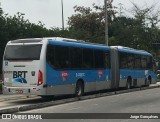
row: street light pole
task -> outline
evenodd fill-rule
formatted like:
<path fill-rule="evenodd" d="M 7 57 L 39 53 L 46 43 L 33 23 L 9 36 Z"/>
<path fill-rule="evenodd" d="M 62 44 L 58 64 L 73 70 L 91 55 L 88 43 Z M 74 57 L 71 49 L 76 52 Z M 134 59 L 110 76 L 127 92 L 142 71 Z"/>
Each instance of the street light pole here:
<path fill-rule="evenodd" d="M 61 0 L 62 13 L 62 28 L 64 31 L 64 18 L 63 5 L 63 0 Z"/>
<path fill-rule="evenodd" d="M 105 43 L 108 47 L 108 11 L 107 9 L 108 5 L 107 7 L 108 3 L 108 0 L 104 0 L 105 8 Z"/>

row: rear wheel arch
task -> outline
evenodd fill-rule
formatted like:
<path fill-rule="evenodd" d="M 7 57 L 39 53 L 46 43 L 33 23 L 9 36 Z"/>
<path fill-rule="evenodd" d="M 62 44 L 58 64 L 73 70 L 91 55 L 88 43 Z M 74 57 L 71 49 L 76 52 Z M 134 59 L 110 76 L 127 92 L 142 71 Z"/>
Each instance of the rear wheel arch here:
<path fill-rule="evenodd" d="M 75 95 L 78 96 L 82 96 L 84 94 L 84 90 L 85 84 L 83 79 L 78 79 L 75 85 Z"/>
<path fill-rule="evenodd" d="M 151 84 L 152 80 L 152 78 L 149 74 L 148 79 L 148 83 Z"/>
<path fill-rule="evenodd" d="M 132 82 L 132 78 L 133 77 L 129 76 L 128 75 L 126 85 L 126 89 L 130 89 L 131 87 Z"/>

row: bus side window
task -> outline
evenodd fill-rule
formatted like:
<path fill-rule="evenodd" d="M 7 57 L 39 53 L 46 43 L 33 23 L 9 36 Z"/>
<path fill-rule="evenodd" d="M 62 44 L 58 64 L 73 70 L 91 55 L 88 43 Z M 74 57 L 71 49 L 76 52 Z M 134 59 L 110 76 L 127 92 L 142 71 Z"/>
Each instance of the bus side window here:
<path fill-rule="evenodd" d="M 142 69 L 147 69 L 147 57 L 145 56 L 141 56 Z"/>
<path fill-rule="evenodd" d="M 104 62 L 105 64 L 104 59 L 104 51 L 100 50 L 94 50 L 94 58 L 95 68 L 104 68 Z"/>
<path fill-rule="evenodd" d="M 152 62 L 152 58 L 153 57 L 149 56 L 147 58 L 147 69 L 152 69 L 153 71 L 153 66 L 154 66 Z"/>
<path fill-rule="evenodd" d="M 72 47 L 70 49 L 71 63 L 71 68 L 74 69 L 82 69 L 82 48 Z"/>
<path fill-rule="evenodd" d="M 83 68 L 86 69 L 93 69 L 94 67 L 94 61 L 93 50 L 91 49 L 85 49 L 84 47 L 83 52 Z"/>
<path fill-rule="evenodd" d="M 128 52 L 128 56 L 127 60 L 128 58 L 127 64 L 128 62 L 128 67 L 129 69 L 133 69 L 134 67 L 134 55 L 129 53 Z"/>
<path fill-rule="evenodd" d="M 110 52 L 108 51 L 106 52 L 105 53 L 105 68 L 108 69 L 111 67 L 110 64 Z"/>
<path fill-rule="evenodd" d="M 47 62 L 50 66 L 54 68 L 54 58 L 55 60 L 54 55 L 55 50 L 54 52 L 54 46 L 50 45 L 47 46 L 47 51 L 46 58 Z"/>
<path fill-rule="evenodd" d="M 55 65 L 56 69 L 66 69 L 70 68 L 70 63 L 71 65 L 70 60 L 69 51 L 69 47 L 65 46 L 55 46 Z"/>
<path fill-rule="evenodd" d="M 141 69 L 142 67 L 141 60 L 141 56 L 139 55 L 135 55 L 135 69 Z"/>
<path fill-rule="evenodd" d="M 119 52 L 119 56 L 120 64 L 120 68 L 124 69 L 127 68 L 128 68 L 128 57 L 127 53 Z"/>

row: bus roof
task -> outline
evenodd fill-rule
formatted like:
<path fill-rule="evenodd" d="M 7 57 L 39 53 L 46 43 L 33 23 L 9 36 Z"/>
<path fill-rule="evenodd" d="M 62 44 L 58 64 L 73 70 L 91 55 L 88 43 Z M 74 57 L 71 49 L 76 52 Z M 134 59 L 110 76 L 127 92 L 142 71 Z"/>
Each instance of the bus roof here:
<path fill-rule="evenodd" d="M 134 49 L 132 48 L 120 46 L 107 46 L 102 44 L 94 43 L 87 42 L 80 40 L 66 38 L 58 37 L 45 37 L 43 38 L 33 38 L 19 39 L 8 42 L 8 44 L 12 43 L 16 44 L 14 43 L 42 43 L 48 41 L 49 44 L 60 45 L 67 46 L 80 47 L 87 48 L 91 48 L 105 50 L 110 50 L 112 48 L 117 48 L 119 51 L 124 52 L 139 54 L 144 55 L 148 55 L 152 56 L 153 55 L 147 52 L 148 51 Z"/>
<path fill-rule="evenodd" d="M 50 41 L 47 43 L 56 45 L 71 46 L 76 47 L 91 48 L 105 50 L 109 50 L 110 48 L 111 47 L 100 44 L 92 43 L 85 42 L 80 40 L 81 41 L 77 40 L 78 41 L 73 40 L 73 41 L 69 39 L 69 41 L 66 37 L 65 40 L 51 39 L 47 40 Z"/>
<path fill-rule="evenodd" d="M 132 48 L 120 46 L 111 46 L 111 48 L 117 48 L 119 51 L 129 53 L 139 54 L 144 55 L 148 55 L 152 56 L 153 55 L 148 52 L 144 50 L 140 50 Z"/>
<path fill-rule="evenodd" d="M 29 38 L 21 39 L 11 40 L 10 43 L 31 43 L 42 42 L 44 40 L 51 40 L 62 41 L 66 41 L 79 42 L 85 42 L 85 41 L 73 39 L 58 37 L 46 37 L 42 38 Z"/>
<path fill-rule="evenodd" d="M 7 43 L 9 44 L 24 43 L 42 43 L 48 41 L 49 44 L 60 45 L 67 46 L 80 47 L 87 48 L 91 48 L 105 50 L 109 50 L 110 48 L 111 47 L 102 44 L 94 43 L 87 42 L 80 40 L 66 38 L 56 37 L 46 37 L 42 38 L 31 38 L 21 39 L 13 40 Z"/>

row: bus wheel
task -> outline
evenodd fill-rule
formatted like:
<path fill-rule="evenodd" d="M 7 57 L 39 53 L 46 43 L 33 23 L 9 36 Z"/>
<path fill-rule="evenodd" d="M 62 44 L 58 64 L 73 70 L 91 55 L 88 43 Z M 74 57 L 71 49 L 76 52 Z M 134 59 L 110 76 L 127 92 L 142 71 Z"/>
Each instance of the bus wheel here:
<path fill-rule="evenodd" d="M 151 82 L 151 77 L 148 78 L 148 82 L 147 86 L 150 86 Z"/>
<path fill-rule="evenodd" d="M 127 80 L 126 89 L 130 89 L 131 88 L 131 84 L 130 80 Z"/>
<path fill-rule="evenodd" d="M 84 93 L 84 87 L 83 83 L 78 81 L 76 85 L 75 94 L 77 97 L 82 96 Z"/>

